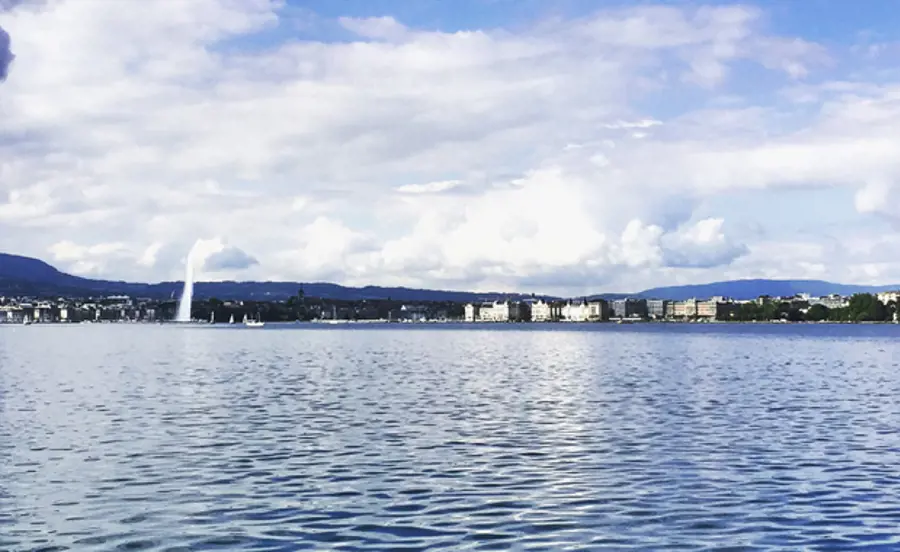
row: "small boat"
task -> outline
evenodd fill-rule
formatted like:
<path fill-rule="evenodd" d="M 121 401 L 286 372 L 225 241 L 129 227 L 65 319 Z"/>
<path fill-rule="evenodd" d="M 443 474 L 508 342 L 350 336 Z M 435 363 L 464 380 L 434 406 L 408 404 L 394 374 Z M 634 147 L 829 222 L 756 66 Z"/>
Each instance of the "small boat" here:
<path fill-rule="evenodd" d="M 263 327 L 265 324 L 265 322 L 261 321 L 261 319 L 254 320 L 248 319 L 246 315 L 245 314 L 244 324 L 248 327 Z"/>
<path fill-rule="evenodd" d="M 230 317 L 229 321 L 230 322 L 228 323 L 233 325 L 235 322 L 233 313 Z"/>

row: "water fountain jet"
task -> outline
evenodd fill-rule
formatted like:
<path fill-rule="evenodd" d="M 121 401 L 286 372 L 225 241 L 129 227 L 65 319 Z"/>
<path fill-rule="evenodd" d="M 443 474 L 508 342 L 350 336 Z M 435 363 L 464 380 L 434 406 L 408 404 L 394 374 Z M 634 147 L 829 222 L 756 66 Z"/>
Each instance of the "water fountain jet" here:
<path fill-rule="evenodd" d="M 183 291 L 180 299 L 176 318 L 176 322 L 192 322 L 191 312 L 193 293 L 193 287 L 195 252 L 197 246 L 196 242 L 189 252 L 186 261 L 186 271 Z"/>

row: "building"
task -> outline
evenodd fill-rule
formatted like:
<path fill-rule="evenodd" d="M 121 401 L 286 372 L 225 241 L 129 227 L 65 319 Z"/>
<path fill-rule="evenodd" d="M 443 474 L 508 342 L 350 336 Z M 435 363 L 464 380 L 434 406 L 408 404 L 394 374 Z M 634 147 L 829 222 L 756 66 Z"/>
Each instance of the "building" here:
<path fill-rule="evenodd" d="M 693 318 L 697 316 L 698 312 L 697 303 L 699 302 L 695 299 L 690 299 L 688 300 L 676 301 L 672 303 L 671 313 L 671 317 L 679 319 L 688 318 Z"/>
<path fill-rule="evenodd" d="M 607 301 L 600 299 L 588 303 L 589 314 L 588 315 L 590 320 L 595 321 L 609 320 L 609 305 Z"/>
<path fill-rule="evenodd" d="M 583 300 L 568 301 L 561 309 L 561 319 L 570 322 L 593 322 L 605 320 L 609 318 L 609 311 L 607 302 L 602 300 L 589 301 Z"/>
<path fill-rule="evenodd" d="M 832 295 L 809 299 L 809 304 L 810 306 L 818 304 L 822 305 L 830 310 L 833 309 L 848 307 L 849 301 L 845 298 L 836 294 Z"/>
<path fill-rule="evenodd" d="M 486 302 L 474 304 L 467 304 L 464 309 L 464 317 L 467 322 L 514 322 L 523 321 L 528 319 L 529 311 L 527 306 L 524 302 L 510 301 L 496 301 L 494 302 Z"/>
<path fill-rule="evenodd" d="M 481 304 L 477 304 L 469 303 L 464 306 L 464 320 L 467 322 L 475 322 L 480 320 L 480 314 Z"/>
<path fill-rule="evenodd" d="M 647 305 L 647 301 L 643 299 L 626 298 L 612 301 L 610 316 L 617 318 L 642 318 L 648 316 Z"/>
<path fill-rule="evenodd" d="M 708 300 L 696 302 L 696 317 L 701 318 L 719 320 L 725 320 L 730 318 L 731 314 L 735 309 L 735 304 L 723 298 L 713 298 Z"/>
<path fill-rule="evenodd" d="M 564 305 L 562 307 L 561 312 L 562 320 L 569 322 L 585 322 L 589 319 L 590 309 L 587 302 L 582 300 L 583 301 L 569 301 Z"/>
<path fill-rule="evenodd" d="M 544 322 L 557 321 L 562 319 L 562 307 L 558 304 L 539 300 L 530 304 L 531 316 L 531 320 L 535 322 Z"/>
<path fill-rule="evenodd" d="M 656 299 L 652 299 L 646 301 L 647 307 L 647 314 L 650 319 L 662 319 L 667 317 L 671 308 L 671 302 L 666 300 Z"/>
<path fill-rule="evenodd" d="M 891 302 L 897 303 L 900 302 L 900 291 L 887 291 L 876 294 L 877 299 L 886 305 Z"/>
<path fill-rule="evenodd" d="M 0 308 L 0 322 L 5 323 L 14 323 L 21 322 L 24 318 L 24 311 L 18 305 L 5 305 Z"/>

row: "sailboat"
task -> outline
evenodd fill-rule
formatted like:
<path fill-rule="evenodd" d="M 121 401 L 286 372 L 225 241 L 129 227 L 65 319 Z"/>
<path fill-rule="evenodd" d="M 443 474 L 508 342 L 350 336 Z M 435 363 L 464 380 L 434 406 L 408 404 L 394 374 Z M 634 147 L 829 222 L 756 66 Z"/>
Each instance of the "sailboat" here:
<path fill-rule="evenodd" d="M 265 325 L 265 323 L 259 319 L 259 314 L 257 320 L 253 320 L 249 319 L 245 314 L 244 322 L 245 326 L 250 327 L 261 327 Z"/>
<path fill-rule="evenodd" d="M 215 312 L 214 310 L 211 314 L 210 321 L 209 323 L 211 324 L 215 324 Z"/>
<path fill-rule="evenodd" d="M 232 325 L 235 323 L 234 316 L 232 313 L 229 320 L 229 324 L 233 324 Z"/>

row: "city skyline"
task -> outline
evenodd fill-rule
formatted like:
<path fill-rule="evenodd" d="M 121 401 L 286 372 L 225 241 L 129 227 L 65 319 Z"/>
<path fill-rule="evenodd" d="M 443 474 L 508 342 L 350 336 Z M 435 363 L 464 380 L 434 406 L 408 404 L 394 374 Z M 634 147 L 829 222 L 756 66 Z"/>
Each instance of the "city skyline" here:
<path fill-rule="evenodd" d="M 899 16 L 888 1 L 867 2 L 865 13 L 830 1 L 788 6 L 776 2 L 732 3 L 465 0 L 450 8 L 438 2 L 203 1 L 142 4 L 142 10 L 108 10 L 103 0 L 0 3 L 0 250 L 45 259 L 62 270 L 87 277 L 141 281 L 178 280 L 184 273 L 184 257 L 199 239 L 198 279 L 312 281 L 482 291 L 512 290 L 567 296 L 743 278 L 804 278 L 870 284 L 900 283 L 898 213 L 900 75 L 893 65 L 900 53 Z"/>

